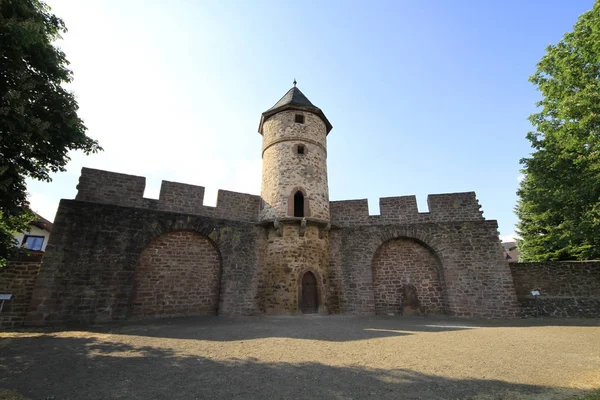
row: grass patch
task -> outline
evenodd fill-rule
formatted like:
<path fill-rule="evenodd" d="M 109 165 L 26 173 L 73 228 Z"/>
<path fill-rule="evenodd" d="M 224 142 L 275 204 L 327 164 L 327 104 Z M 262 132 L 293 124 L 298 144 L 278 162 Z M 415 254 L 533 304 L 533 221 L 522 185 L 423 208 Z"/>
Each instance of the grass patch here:
<path fill-rule="evenodd" d="M 25 397 L 17 392 L 10 390 L 4 389 L 0 389 L 0 400 L 30 400 L 29 398 Z"/>
<path fill-rule="evenodd" d="M 580 397 L 576 400 L 600 400 L 600 390 L 599 388 L 596 392 L 588 395 L 582 396 L 584 397 Z"/>

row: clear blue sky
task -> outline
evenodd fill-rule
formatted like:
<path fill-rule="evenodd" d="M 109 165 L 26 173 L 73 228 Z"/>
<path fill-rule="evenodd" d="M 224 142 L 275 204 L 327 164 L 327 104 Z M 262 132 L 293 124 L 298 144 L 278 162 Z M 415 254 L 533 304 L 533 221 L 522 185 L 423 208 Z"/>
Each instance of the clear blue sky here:
<path fill-rule="evenodd" d="M 528 80 L 548 44 L 555 43 L 572 27 L 579 15 L 592 7 L 593 0 L 471 1 L 221 1 L 47 0 L 55 13 L 65 21 L 70 31 L 59 44 L 71 62 L 75 80 L 70 88 L 76 93 L 89 135 L 99 140 L 105 152 L 88 157 L 75 153 L 66 173 L 57 174 L 53 183 L 29 182 L 33 208 L 52 220 L 59 198 L 74 198 L 80 168 L 85 166 L 147 176 L 146 197 L 157 197 L 161 179 L 207 186 L 207 203 L 213 202 L 218 188 L 260 194 L 260 135 L 256 132 L 261 112 L 272 106 L 291 86 L 294 76 L 305 95 L 325 112 L 334 127 L 328 140 L 330 196 L 332 200 L 368 198 L 372 214 L 378 213 L 378 197 L 416 194 L 421 210 L 426 211 L 426 194 L 476 190 L 486 218 L 498 220 L 502 237 L 514 233 L 516 193 L 521 159 L 531 151 L 524 135 L 531 129 L 526 117 L 534 111 L 539 94 Z"/>

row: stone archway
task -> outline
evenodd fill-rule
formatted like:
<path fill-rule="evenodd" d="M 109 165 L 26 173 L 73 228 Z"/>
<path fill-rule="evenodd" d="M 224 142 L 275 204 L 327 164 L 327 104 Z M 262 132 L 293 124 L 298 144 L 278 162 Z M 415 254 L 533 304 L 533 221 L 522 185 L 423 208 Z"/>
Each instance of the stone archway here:
<path fill-rule="evenodd" d="M 446 310 L 443 277 L 441 263 L 432 250 L 416 240 L 405 238 L 396 238 L 384 242 L 376 251 L 372 261 L 373 286 L 376 314 L 405 314 L 409 313 L 426 314 L 443 314 Z"/>
<path fill-rule="evenodd" d="M 131 312 L 131 316 L 160 316 L 193 314 L 204 315 L 216 315 L 218 310 L 219 296 L 220 266 L 220 256 L 217 250 L 210 240 L 195 231 L 174 231 L 157 236 L 142 252 L 139 257 L 135 275 L 133 297 Z"/>

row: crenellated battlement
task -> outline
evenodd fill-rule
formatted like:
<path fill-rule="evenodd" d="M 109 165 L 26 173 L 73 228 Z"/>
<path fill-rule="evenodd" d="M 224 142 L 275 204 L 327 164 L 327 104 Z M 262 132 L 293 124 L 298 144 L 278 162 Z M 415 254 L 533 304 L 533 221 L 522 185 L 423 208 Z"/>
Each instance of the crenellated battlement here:
<path fill-rule="evenodd" d="M 429 212 L 418 212 L 416 196 L 385 197 L 379 199 L 380 209 L 380 215 L 369 215 L 368 199 L 336 201 L 330 202 L 331 224 L 343 227 L 366 225 L 403 224 L 445 222 L 468 221 L 480 221 L 484 220 L 475 192 L 465 192 L 463 193 L 433 194 L 428 196 L 427 200 Z"/>
<path fill-rule="evenodd" d="M 162 181 L 158 200 L 145 198 L 143 196 L 146 184 L 146 177 L 123 174 L 88 168 L 82 168 L 76 200 L 82 201 L 117 205 L 126 207 L 145 208 L 158 210 L 242 221 L 253 222 L 257 221 L 260 203 L 260 196 L 253 195 L 223 190 L 218 191 L 216 207 L 203 206 L 205 187 L 167 181 Z"/>
<path fill-rule="evenodd" d="M 205 187 L 167 181 L 162 181 L 158 200 L 143 198 L 146 182 L 145 177 L 124 174 L 88 168 L 82 168 L 76 200 L 117 205 L 128 207 L 143 208 L 243 221 L 254 222 L 258 220 L 260 196 L 222 190 L 218 191 L 216 207 L 203 206 Z M 427 197 L 429 212 L 418 212 L 416 196 L 383 197 L 379 199 L 380 215 L 369 215 L 368 199 L 336 201 L 330 202 L 331 224 L 344 227 L 370 225 L 427 223 L 465 221 L 484 221 L 475 192 L 432 194 Z"/>

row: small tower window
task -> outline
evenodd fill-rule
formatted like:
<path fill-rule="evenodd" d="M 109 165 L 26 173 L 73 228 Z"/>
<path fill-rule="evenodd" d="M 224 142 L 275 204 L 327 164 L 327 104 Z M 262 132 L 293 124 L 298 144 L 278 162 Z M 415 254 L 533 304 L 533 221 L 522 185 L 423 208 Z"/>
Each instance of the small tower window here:
<path fill-rule="evenodd" d="M 298 145 L 297 148 L 297 154 L 305 154 L 305 149 L 304 145 Z"/>
<path fill-rule="evenodd" d="M 304 115 L 300 114 L 296 114 L 295 117 L 295 123 L 305 124 L 304 123 Z"/>
<path fill-rule="evenodd" d="M 304 197 L 301 191 L 297 191 L 294 196 L 294 217 L 304 217 Z"/>

